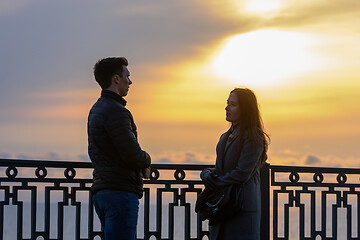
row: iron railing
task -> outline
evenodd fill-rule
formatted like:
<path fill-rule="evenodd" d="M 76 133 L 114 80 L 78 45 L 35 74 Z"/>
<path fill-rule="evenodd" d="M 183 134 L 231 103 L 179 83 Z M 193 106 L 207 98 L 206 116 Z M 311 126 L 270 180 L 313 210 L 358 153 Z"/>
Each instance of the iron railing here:
<path fill-rule="evenodd" d="M 0 159 L 0 240 L 23 239 L 73 239 L 86 240 L 103 238 L 99 221 L 94 211 L 89 191 L 92 180 L 92 165 L 88 162 L 50 161 L 16 160 Z M 276 166 L 267 164 L 262 168 L 261 177 L 262 202 L 261 239 L 360 239 L 360 214 L 359 210 L 360 198 L 359 169 L 300 167 Z M 207 239 L 208 227 L 206 222 L 201 222 L 194 210 L 194 205 L 197 195 L 204 189 L 199 177 L 201 170 L 213 165 L 177 164 L 153 164 L 152 168 L 151 179 L 145 181 L 143 198 L 141 203 L 137 235 L 137 239 Z M 341 221 L 340 210 L 346 210 L 345 220 Z"/>
<path fill-rule="evenodd" d="M 271 172 L 270 178 L 272 209 L 272 231 L 273 239 L 360 239 L 360 169 L 340 168 L 302 167 L 279 166 L 270 166 Z M 289 227 L 291 223 L 294 227 Z"/>

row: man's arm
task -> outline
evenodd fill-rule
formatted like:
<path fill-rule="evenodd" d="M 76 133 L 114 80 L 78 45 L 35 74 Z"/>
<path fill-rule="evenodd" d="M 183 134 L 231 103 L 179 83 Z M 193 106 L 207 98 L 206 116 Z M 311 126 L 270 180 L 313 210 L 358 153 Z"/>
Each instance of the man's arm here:
<path fill-rule="evenodd" d="M 122 161 L 131 168 L 144 169 L 150 167 L 151 159 L 148 153 L 142 150 L 137 140 L 135 135 L 132 130 L 132 122 L 130 113 L 127 111 L 120 111 L 113 113 L 109 117 L 105 128 L 117 150 L 120 156 Z"/>

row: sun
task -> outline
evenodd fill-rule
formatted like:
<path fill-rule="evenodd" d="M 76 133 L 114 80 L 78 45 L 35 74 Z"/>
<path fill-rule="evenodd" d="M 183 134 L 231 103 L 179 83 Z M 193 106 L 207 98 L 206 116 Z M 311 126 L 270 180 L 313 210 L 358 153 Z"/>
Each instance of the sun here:
<path fill-rule="evenodd" d="M 218 77 L 229 79 L 230 82 L 240 85 L 258 86 L 260 85 L 265 86 L 280 83 L 288 78 L 302 73 L 308 71 L 317 67 L 317 58 L 311 51 L 311 44 L 312 40 L 310 36 L 304 33 L 290 32 L 275 30 L 261 30 L 234 36 L 227 40 L 219 52 L 215 56 L 212 61 L 212 69 Z"/>

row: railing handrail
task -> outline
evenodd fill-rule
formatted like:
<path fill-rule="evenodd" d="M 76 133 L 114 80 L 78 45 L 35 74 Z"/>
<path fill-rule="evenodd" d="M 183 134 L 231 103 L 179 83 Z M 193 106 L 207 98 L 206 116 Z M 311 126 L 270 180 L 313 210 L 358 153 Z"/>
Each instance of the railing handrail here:
<path fill-rule="evenodd" d="M 360 168 L 346 168 L 326 167 L 321 167 L 301 166 L 295 166 L 275 165 L 270 165 L 270 167 L 272 170 L 276 170 L 276 172 L 287 172 L 290 170 L 296 170 L 297 172 L 308 173 L 313 173 L 317 171 L 321 171 L 323 173 L 339 173 L 339 171 L 344 172 L 357 174 L 360 173 Z"/>
<path fill-rule="evenodd" d="M 85 168 L 91 168 L 93 167 L 91 162 L 79 162 L 69 161 L 47 160 L 34 160 L 14 159 L 0 159 L 0 167 L 10 166 L 17 165 L 21 165 L 21 167 L 40 167 L 38 166 L 55 167 L 64 168 L 64 166 L 68 167 Z M 172 170 L 176 169 L 191 170 L 201 170 L 209 167 L 214 167 L 214 165 L 208 164 L 177 164 L 179 163 L 163 164 L 156 163 L 150 165 L 154 167 L 154 168 L 159 169 L 167 169 Z"/>
<path fill-rule="evenodd" d="M 92 163 L 83 161 L 57 160 L 39 160 L 33 159 L 29 160 L 21 159 L 0 159 L 0 167 L 15 165 L 20 165 L 23 167 L 36 167 L 40 166 L 55 167 L 59 167 L 63 168 L 65 166 L 69 167 L 86 168 L 92 168 Z M 360 174 L 360 168 L 347 168 L 327 167 L 297 166 L 275 165 L 270 165 L 270 169 L 276 170 L 276 172 L 287 172 L 290 170 L 296 170 L 297 172 L 308 173 L 312 173 L 321 170 L 322 173 L 338 173 L 339 171 L 344 172 L 356 174 Z M 155 163 L 150 165 L 157 169 L 167 169 L 172 170 L 176 169 L 191 170 L 201 170 L 205 168 L 209 168 L 214 167 L 214 164 L 189 164 L 171 163 L 167 164 L 159 163 Z"/>

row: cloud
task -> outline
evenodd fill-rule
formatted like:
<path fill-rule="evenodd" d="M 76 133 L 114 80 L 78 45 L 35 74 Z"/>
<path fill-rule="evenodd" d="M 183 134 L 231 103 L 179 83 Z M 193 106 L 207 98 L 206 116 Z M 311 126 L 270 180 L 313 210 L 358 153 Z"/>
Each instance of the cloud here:
<path fill-rule="evenodd" d="M 154 160 L 154 163 L 162 164 L 166 164 L 171 163 L 171 160 L 167 158 L 163 158 L 165 157 L 158 159 Z"/>
<path fill-rule="evenodd" d="M 0 152 L 0 158 L 5 159 L 10 159 L 11 158 L 11 154 L 9 153 L 4 152 Z"/>
<path fill-rule="evenodd" d="M 4 16 L 13 14 L 27 6 L 28 5 L 33 4 L 37 1 L 30 1 L 32 2 L 25 0 L 1 0 L 0 3 L 0 16 Z"/>
<path fill-rule="evenodd" d="M 186 163 L 192 163 L 197 162 L 197 161 L 196 157 L 194 153 L 186 153 L 185 156 L 186 157 L 185 160 Z"/>
<path fill-rule="evenodd" d="M 299 156 L 299 152 L 296 151 L 292 149 L 283 149 L 279 150 L 275 152 L 272 152 L 278 156 L 293 157 L 297 157 Z"/>
<path fill-rule="evenodd" d="M 21 122 L 25 119 L 41 120 L 64 121 L 72 121 L 77 120 L 86 121 L 89 110 L 98 97 L 99 97 L 100 89 L 84 89 L 73 90 L 61 90 L 53 89 L 45 92 L 37 93 L 33 92 L 25 94 L 28 101 L 25 103 L 15 107 L 10 107 L 3 109 L 4 115 L 1 120 L 2 122 L 8 121 L 13 122 L 12 119 L 16 119 Z M 32 105 L 30 107 L 26 104 Z"/>
<path fill-rule="evenodd" d="M 16 157 L 16 159 L 27 160 L 34 160 L 34 157 L 32 155 L 28 154 L 17 154 Z"/>
<path fill-rule="evenodd" d="M 0 49 L 1 54 L 0 63 L 3 67 L 0 76 L 6 89 L 0 88 L 0 97 L 8 101 L 0 101 L 0 110 L 13 109 L 32 109 L 40 107 L 40 115 L 50 113 L 55 117 L 59 117 L 51 112 L 49 104 L 55 102 L 59 103 L 59 98 L 42 101 L 32 95 L 47 93 L 52 94 L 56 88 L 59 92 L 88 87 L 97 87 L 92 75 L 92 67 L 98 58 L 114 55 L 124 55 L 128 57 L 133 69 L 141 71 L 149 65 L 153 69 L 164 64 L 173 63 L 180 59 L 188 59 L 209 48 L 205 46 L 220 39 L 239 25 L 224 18 L 219 20 L 220 13 L 212 10 L 215 1 L 211 3 L 200 1 L 189 2 L 183 1 L 143 1 L 139 2 L 125 1 L 112 1 L 100 4 L 90 1 L 69 2 L 65 1 L 39 1 L 29 4 L 20 13 L 15 12 L 10 16 L 3 16 L 0 22 L 0 27 L 3 32 Z M 6 0 L 1 6 L 19 5 Z M 140 77 L 136 81 L 147 81 L 148 77 Z M 23 5 L 28 1 L 13 1 Z M 27 78 L 18 78 L 19 73 Z M 19 65 L 19 61 L 28 63 Z M 145 76 L 150 74 L 145 72 Z"/>
<path fill-rule="evenodd" d="M 54 152 L 48 152 L 45 156 L 46 159 L 51 160 L 60 160 L 61 158 L 59 154 Z"/>
<path fill-rule="evenodd" d="M 158 154 L 152 155 L 152 163 L 157 164 L 155 163 L 174 164 L 214 164 L 215 162 L 215 156 L 209 154 L 205 154 L 200 152 L 196 152 L 176 151 L 169 151 L 165 152 L 162 152 Z"/>
<path fill-rule="evenodd" d="M 86 154 L 81 154 L 77 156 L 77 159 L 84 162 L 89 162 L 90 160 L 89 156 Z"/>
<path fill-rule="evenodd" d="M 314 25 L 335 24 L 339 22 L 346 22 L 353 21 L 354 17 L 360 13 L 360 2 L 357 0 L 343 0 L 339 1 L 317 1 L 315 4 L 313 1 L 305 3 L 299 1 L 286 8 L 281 12 L 277 16 L 270 20 L 264 21 L 264 25 L 276 27 L 281 27 L 290 28 Z M 351 23 L 346 25 L 351 28 Z M 356 25 L 352 25 L 357 29 Z"/>
<path fill-rule="evenodd" d="M 5 158 L 3 159 L 11 158 L 11 154 L 9 153 L 4 152 L 0 152 L 0 158 Z"/>
<path fill-rule="evenodd" d="M 297 166 L 324 167 L 347 168 L 360 168 L 360 157 L 356 156 L 346 156 L 341 157 L 337 155 L 333 154 L 326 154 L 315 153 L 300 154 L 302 153 L 294 154 L 296 152 L 290 149 L 282 151 L 275 151 L 270 149 L 270 152 L 268 153 L 269 159 L 266 161 L 272 165 Z M 284 154 L 284 152 L 288 153 L 290 154 Z"/>
<path fill-rule="evenodd" d="M 90 161 L 86 154 L 70 155 L 66 153 L 57 152 L 37 153 L 15 153 L 1 152 L 0 155 L 0 159 L 10 159 L 31 160 L 35 160 L 56 161 L 76 161 L 80 160 L 85 161 Z"/>
<path fill-rule="evenodd" d="M 320 163 L 321 161 L 318 157 L 310 155 L 308 155 L 306 159 L 305 163 L 309 165 Z"/>

